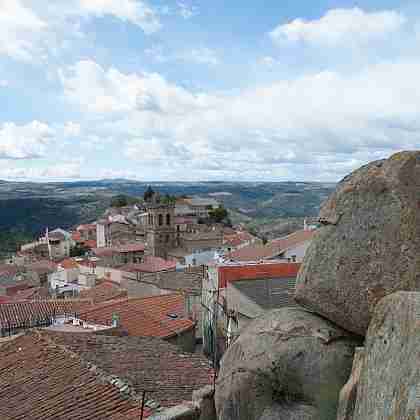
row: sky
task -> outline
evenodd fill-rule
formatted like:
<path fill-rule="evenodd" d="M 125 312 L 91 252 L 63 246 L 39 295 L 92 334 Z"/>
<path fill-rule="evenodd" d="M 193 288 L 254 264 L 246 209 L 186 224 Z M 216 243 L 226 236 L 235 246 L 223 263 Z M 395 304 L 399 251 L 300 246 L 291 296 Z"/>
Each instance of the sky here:
<path fill-rule="evenodd" d="M 44 0 L 0 0 L 0 179 L 45 181 L 120 178 L 148 181 L 311 181 L 334 182 L 369 161 L 387 157 L 396 151 L 420 148 L 420 5 L 418 0 L 366 0 L 358 2 L 347 0 Z"/>

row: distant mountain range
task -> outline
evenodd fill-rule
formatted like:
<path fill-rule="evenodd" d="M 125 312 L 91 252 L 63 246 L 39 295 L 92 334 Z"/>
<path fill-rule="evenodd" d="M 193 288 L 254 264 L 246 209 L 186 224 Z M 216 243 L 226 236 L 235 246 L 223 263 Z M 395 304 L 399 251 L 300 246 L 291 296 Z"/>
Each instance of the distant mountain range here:
<path fill-rule="evenodd" d="M 292 182 L 154 182 L 148 183 L 119 179 L 109 180 L 43 183 L 0 181 L 0 253 L 11 252 L 21 241 L 39 234 L 47 227 L 52 228 L 60 227 L 69 228 L 77 224 L 94 220 L 103 213 L 110 204 L 112 197 L 118 194 L 124 194 L 141 197 L 148 185 L 162 194 L 211 196 L 224 204 L 230 211 L 235 222 L 240 221 L 257 223 L 261 221 L 269 222 L 278 219 L 299 218 L 317 215 L 321 202 L 325 200 L 335 187 L 335 184 L 326 183 Z"/>

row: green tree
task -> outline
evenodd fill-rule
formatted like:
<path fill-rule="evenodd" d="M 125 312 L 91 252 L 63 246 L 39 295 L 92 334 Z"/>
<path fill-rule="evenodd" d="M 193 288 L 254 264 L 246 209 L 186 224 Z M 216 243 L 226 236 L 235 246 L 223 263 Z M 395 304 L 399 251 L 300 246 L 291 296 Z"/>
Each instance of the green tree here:
<path fill-rule="evenodd" d="M 138 198 L 123 194 L 121 194 L 113 197 L 111 201 L 111 207 L 123 207 L 131 205 L 133 205 L 139 202 Z"/>
<path fill-rule="evenodd" d="M 84 245 L 82 244 L 76 244 L 75 246 L 70 249 L 70 257 L 78 257 L 85 256 L 87 252 L 89 252 L 90 249 Z"/>
<path fill-rule="evenodd" d="M 220 223 L 224 221 L 228 216 L 228 211 L 221 205 L 218 206 L 220 207 L 210 210 L 209 213 L 209 217 L 212 222 L 216 223 Z"/>
<path fill-rule="evenodd" d="M 168 194 L 166 194 L 161 200 L 162 203 L 165 204 L 175 204 L 176 200 L 176 197 Z"/>

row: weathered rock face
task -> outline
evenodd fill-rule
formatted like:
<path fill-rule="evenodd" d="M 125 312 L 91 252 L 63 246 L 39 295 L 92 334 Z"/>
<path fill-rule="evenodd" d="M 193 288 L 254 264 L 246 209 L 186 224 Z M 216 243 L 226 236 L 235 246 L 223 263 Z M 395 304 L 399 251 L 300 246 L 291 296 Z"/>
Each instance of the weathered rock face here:
<path fill-rule="evenodd" d="M 353 418 L 357 395 L 357 391 L 361 373 L 363 367 L 364 355 L 364 347 L 358 347 L 355 351 L 352 370 L 350 377 L 348 381 L 345 385 L 340 392 L 338 412 L 337 413 L 337 420 L 352 420 Z"/>
<path fill-rule="evenodd" d="M 339 392 L 347 380 L 351 370 L 354 349 L 359 343 L 358 339 L 324 319 L 301 309 L 286 308 L 273 311 L 252 322 L 224 355 L 216 389 L 215 401 L 218 420 L 335 420 L 337 408 Z"/>
<path fill-rule="evenodd" d="M 298 302 L 348 330 L 362 335 L 366 333 L 372 310 L 378 301 L 384 296 L 399 290 L 420 290 L 420 152 L 401 152 L 388 159 L 371 163 L 357 170 L 342 180 L 336 191 L 322 207 L 320 213 L 320 219 L 323 224 L 308 250 L 297 280 L 295 297 Z"/>
<path fill-rule="evenodd" d="M 420 293 L 398 292 L 383 299 L 377 306 L 366 336 L 364 365 L 361 374 L 357 395 L 356 405 L 353 420 L 414 420 L 420 418 Z"/>

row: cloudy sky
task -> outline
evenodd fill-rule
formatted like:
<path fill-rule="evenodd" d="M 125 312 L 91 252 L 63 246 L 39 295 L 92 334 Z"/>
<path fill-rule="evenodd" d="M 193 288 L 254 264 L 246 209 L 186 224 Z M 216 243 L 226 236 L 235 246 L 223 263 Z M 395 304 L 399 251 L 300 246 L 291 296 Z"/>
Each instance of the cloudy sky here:
<path fill-rule="evenodd" d="M 371 160 L 386 157 L 397 150 L 420 148 L 420 5 L 418 0 L 296 0 L 290 1 L 266 0 L 0 0 L 0 179 L 66 180 L 122 177 L 141 180 L 301 180 L 336 181 L 351 170 Z"/>

